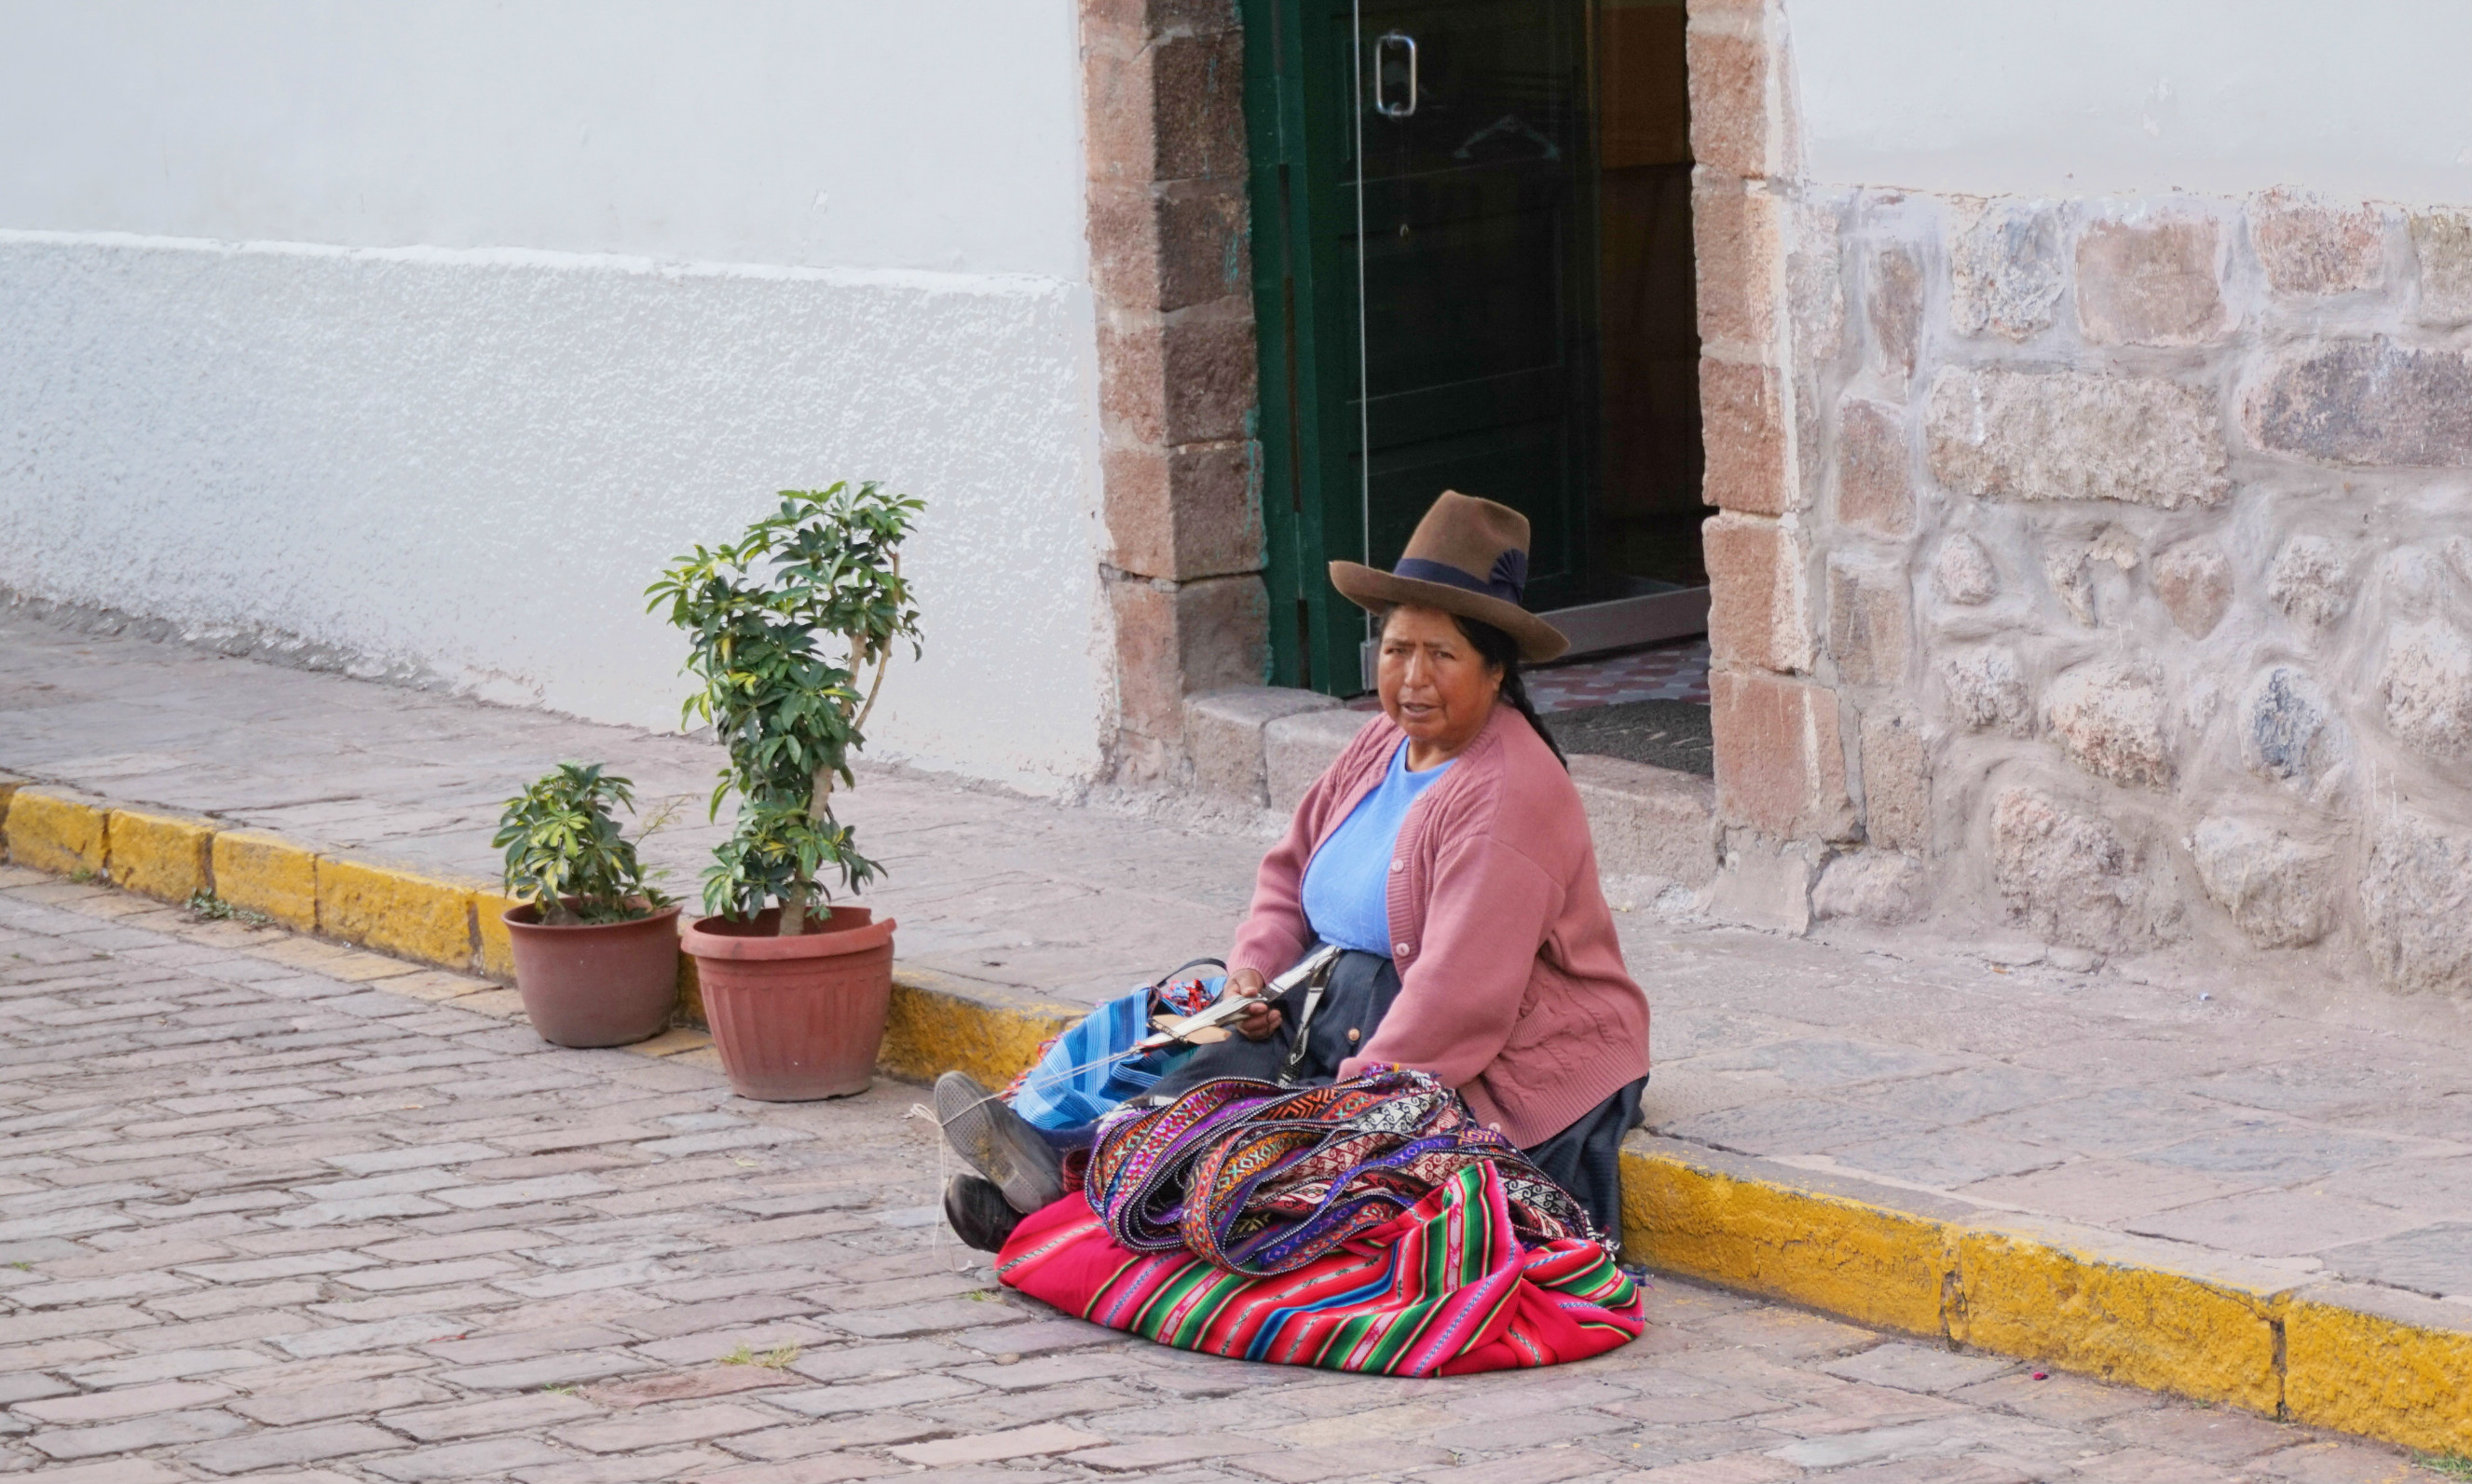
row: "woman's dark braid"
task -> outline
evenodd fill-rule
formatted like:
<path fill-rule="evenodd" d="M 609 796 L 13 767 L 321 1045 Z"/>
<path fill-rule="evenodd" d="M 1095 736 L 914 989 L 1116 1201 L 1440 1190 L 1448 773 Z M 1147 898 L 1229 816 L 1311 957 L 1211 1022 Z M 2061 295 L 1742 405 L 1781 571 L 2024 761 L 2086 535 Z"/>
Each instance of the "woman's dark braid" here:
<path fill-rule="evenodd" d="M 1501 696 L 1526 718 L 1540 738 L 1567 770 L 1569 766 L 1567 758 L 1554 736 L 1529 697 L 1515 653 L 1504 667 Z"/>
<path fill-rule="evenodd" d="M 1529 697 L 1520 667 L 1517 642 L 1502 628 L 1454 613 L 1454 622 L 1488 665 L 1502 671 L 1500 697 L 1523 715 L 1567 771 L 1569 765 L 1565 754 Z"/>

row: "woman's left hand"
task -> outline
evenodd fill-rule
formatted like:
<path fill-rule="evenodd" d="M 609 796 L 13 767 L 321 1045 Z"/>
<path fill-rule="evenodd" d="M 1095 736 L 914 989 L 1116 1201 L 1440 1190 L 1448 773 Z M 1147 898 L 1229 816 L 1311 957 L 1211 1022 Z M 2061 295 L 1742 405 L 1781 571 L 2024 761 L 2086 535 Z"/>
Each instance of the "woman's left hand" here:
<path fill-rule="evenodd" d="M 1234 971 L 1227 977 L 1224 995 L 1253 1001 L 1233 1024 L 1236 1030 L 1249 1040 L 1258 1042 L 1267 1039 L 1277 1030 L 1282 1022 L 1282 1013 L 1276 1004 L 1261 998 L 1267 989 L 1266 979 L 1257 969 L 1246 968 Z"/>

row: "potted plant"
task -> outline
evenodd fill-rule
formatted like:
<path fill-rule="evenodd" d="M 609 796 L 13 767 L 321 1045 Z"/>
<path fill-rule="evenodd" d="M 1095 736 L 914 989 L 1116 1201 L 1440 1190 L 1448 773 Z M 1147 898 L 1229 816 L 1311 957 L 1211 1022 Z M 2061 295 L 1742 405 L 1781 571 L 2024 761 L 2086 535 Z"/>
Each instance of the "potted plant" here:
<path fill-rule="evenodd" d="M 684 928 L 681 946 L 695 959 L 708 1022 L 726 1072 L 740 1095 L 766 1100 L 803 1100 L 855 1094 L 868 1085 L 890 1007 L 893 921 L 873 922 L 868 908 L 830 905 L 827 875 L 854 893 L 879 873 L 831 812 L 834 784 L 855 785 L 849 763 L 898 640 L 919 652 L 917 619 L 897 555 L 921 502 L 844 481 L 821 491 L 782 491 L 778 510 L 753 523 L 735 544 L 677 558 L 647 594 L 691 640 L 687 669 L 701 684 L 685 705 L 685 720 L 708 722 L 728 752 L 710 804 L 715 819 L 726 795 L 738 796 L 734 830 L 703 875 L 705 915 Z"/>
<path fill-rule="evenodd" d="M 630 780 L 605 773 L 601 765 L 565 763 L 507 802 L 493 844 L 505 849 L 505 890 L 525 901 L 505 912 L 520 995 L 535 1030 L 550 1043 L 576 1048 L 610 1047 L 645 1040 L 668 1026 L 677 991 L 677 907 L 654 888 L 612 814 L 613 808 L 634 809 Z"/>

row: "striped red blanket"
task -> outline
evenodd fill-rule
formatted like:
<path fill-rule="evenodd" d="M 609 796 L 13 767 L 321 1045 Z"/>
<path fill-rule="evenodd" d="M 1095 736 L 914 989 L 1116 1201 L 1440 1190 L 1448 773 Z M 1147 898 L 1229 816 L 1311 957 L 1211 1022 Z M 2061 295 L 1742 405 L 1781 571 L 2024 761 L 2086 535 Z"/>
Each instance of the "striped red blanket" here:
<path fill-rule="evenodd" d="M 1116 1244 L 1084 1197 L 1073 1193 L 1023 1220 L 996 1260 L 1001 1282 L 1092 1322 L 1177 1348 L 1220 1355 L 1371 1374 L 1421 1377 L 1546 1365 L 1585 1358 L 1627 1343 L 1643 1330 L 1638 1288 L 1597 1242 L 1572 1237 L 1526 1249 L 1517 1238 L 1501 1177 L 1489 1161 L 1462 1167 L 1412 1208 L 1295 1269 L 1263 1277 L 1232 1272 L 1177 1250 L 1143 1254 Z"/>

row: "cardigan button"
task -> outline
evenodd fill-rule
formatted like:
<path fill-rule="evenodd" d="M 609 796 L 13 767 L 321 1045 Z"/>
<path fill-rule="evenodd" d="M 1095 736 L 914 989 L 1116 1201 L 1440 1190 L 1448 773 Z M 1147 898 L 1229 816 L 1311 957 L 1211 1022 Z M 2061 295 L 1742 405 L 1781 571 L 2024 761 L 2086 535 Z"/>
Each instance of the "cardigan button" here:
<path fill-rule="evenodd" d="M 1404 860 L 1400 858 L 1394 858 L 1390 864 L 1390 871 L 1395 874 L 1404 872 Z"/>
<path fill-rule="evenodd" d="M 1407 956 L 1412 951 L 1410 945 L 1404 942 L 1394 944 L 1394 957 Z"/>

